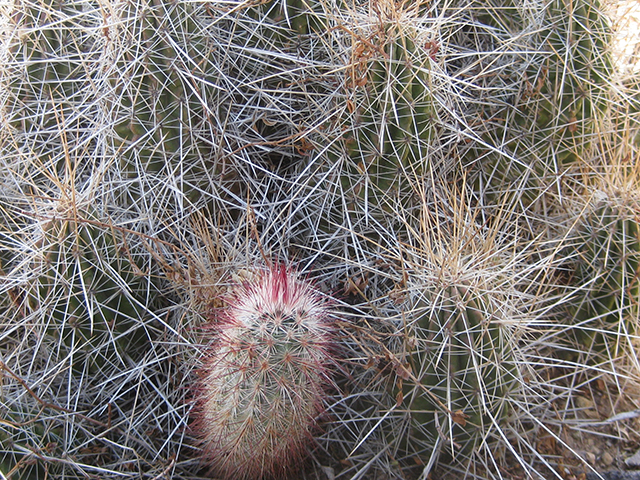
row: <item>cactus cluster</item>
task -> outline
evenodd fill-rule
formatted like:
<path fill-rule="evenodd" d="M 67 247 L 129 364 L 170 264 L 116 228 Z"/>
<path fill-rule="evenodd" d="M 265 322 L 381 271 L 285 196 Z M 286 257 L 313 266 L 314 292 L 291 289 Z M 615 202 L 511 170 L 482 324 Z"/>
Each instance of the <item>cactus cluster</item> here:
<path fill-rule="evenodd" d="M 0 469 L 7 478 L 119 478 L 126 476 L 189 478 L 205 475 L 246 479 L 331 476 L 337 478 L 469 477 L 507 479 L 507 459 L 536 474 L 561 466 L 540 455 L 537 433 L 559 434 L 576 386 L 597 376 L 621 385 L 617 361 L 638 347 L 638 157 L 637 74 L 618 70 L 610 47 L 614 30 L 599 0 L 465 0 L 417 2 L 343 0 L 240 2 L 111 0 L 17 1 L 0 6 L 0 429 Z M 640 371 L 626 369 L 624 382 L 640 384 Z M 624 187 L 602 180 L 624 175 Z"/>

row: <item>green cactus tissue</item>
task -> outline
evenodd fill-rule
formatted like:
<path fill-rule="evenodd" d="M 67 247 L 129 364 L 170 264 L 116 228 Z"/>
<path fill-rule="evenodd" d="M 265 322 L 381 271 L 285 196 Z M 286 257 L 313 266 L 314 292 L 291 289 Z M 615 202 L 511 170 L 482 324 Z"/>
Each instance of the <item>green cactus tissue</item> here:
<path fill-rule="evenodd" d="M 607 353 L 607 357 L 618 357 L 624 350 L 624 338 L 631 339 L 638 332 L 638 271 L 640 263 L 640 235 L 638 227 L 638 197 L 631 192 L 612 192 L 598 191 L 578 220 L 572 253 L 575 263 L 571 285 L 577 291 L 572 301 L 567 302 L 567 314 L 576 327 L 576 334 L 581 345 L 595 353 Z"/>

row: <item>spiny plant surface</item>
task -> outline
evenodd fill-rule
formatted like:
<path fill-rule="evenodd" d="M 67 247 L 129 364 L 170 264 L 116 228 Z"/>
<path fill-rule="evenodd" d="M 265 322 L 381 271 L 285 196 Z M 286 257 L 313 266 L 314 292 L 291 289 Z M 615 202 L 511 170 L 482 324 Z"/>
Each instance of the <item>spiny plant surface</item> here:
<path fill-rule="evenodd" d="M 24 196 L 20 203 L 11 205 L 3 200 L 3 214 L 14 213 L 14 218 L 6 218 L 2 246 L 7 262 L 3 264 L 3 294 L 11 300 L 2 308 L 2 368 L 4 378 L 2 410 L 6 421 L 2 430 L 3 461 L 15 478 L 35 478 L 81 469 L 83 461 L 93 464 L 90 468 L 98 469 L 114 460 L 109 449 L 101 444 L 118 436 L 110 424 L 119 416 L 117 411 L 122 405 L 116 392 L 124 387 L 128 369 L 144 360 L 152 333 L 149 327 L 155 308 L 161 304 L 155 301 L 155 288 L 133 259 L 144 258 L 135 248 L 127 249 L 119 230 L 94 213 L 87 215 L 79 204 L 74 212 L 55 207 L 70 207 L 64 201 L 28 210 L 30 197 Z M 58 461 L 59 455 L 75 459 L 69 466 Z M 98 440 L 100 434 L 105 434 L 105 440 Z"/>
<path fill-rule="evenodd" d="M 438 172 L 437 158 L 427 155 L 435 137 L 438 121 L 434 105 L 436 79 L 432 79 L 431 72 L 436 46 L 428 47 L 430 41 L 437 44 L 409 18 L 419 12 L 397 9 L 391 4 L 373 3 L 370 15 L 377 18 L 373 28 L 365 22 L 372 18 L 362 19 L 363 26 L 353 25 L 351 35 L 357 36 L 346 87 L 352 90 L 346 99 L 345 117 L 337 127 L 338 131 L 345 130 L 344 137 L 335 139 L 336 151 L 332 153 L 336 162 L 343 163 L 342 188 L 359 204 L 370 207 L 373 212 L 387 204 L 412 207 L 405 197 L 411 193 L 410 179 L 421 175 L 432 169 Z"/>
<path fill-rule="evenodd" d="M 590 332 L 604 333 L 601 325 L 567 317 L 567 306 L 600 284 L 568 274 L 583 255 L 573 249 L 589 208 L 568 211 L 568 199 L 594 190 L 594 179 L 613 158 L 636 165 L 636 150 L 601 157 L 602 137 L 610 134 L 621 144 L 638 144 L 637 77 L 613 78 L 606 49 L 610 31 L 599 2 L 456 1 L 408 4 L 389 2 L 148 2 L 110 1 L 17 1 L 7 6 L 0 27 L 0 159 L 0 247 L 1 277 L 0 326 L 2 467 L 14 478 L 160 476 L 187 478 L 203 475 L 196 441 L 186 428 L 189 409 L 185 385 L 191 381 L 199 345 L 194 330 L 220 304 L 228 272 L 239 272 L 255 257 L 294 258 L 325 293 L 339 293 L 344 319 L 335 329 L 345 350 L 345 376 L 323 401 L 329 414 L 302 477 L 373 478 L 449 477 L 504 478 L 525 473 L 551 479 L 565 474 L 552 444 L 574 452 L 574 467 L 587 469 L 586 458 L 563 434 L 598 433 L 598 428 L 584 424 L 577 398 L 601 383 L 620 388 L 638 381 L 637 351 L 637 336 L 623 325 L 633 325 L 634 304 L 616 303 L 626 323 L 598 314 L 613 331 L 598 338 L 612 343 L 597 360 L 575 333 L 588 323 Z M 440 365 L 416 346 L 430 343 L 428 320 L 443 319 L 447 310 L 490 312 L 501 320 L 474 338 L 487 348 L 459 358 L 481 360 L 459 370 L 471 374 L 457 384 L 475 420 L 421 406 L 417 411 L 448 423 L 447 433 L 416 425 L 410 398 L 426 398 L 429 365 Z M 434 296 L 437 265 L 445 272 L 465 272 L 441 292 L 472 286 L 480 294 L 471 300 L 457 294 L 466 309 L 447 307 Z M 62 296 L 74 299 L 88 332 L 65 314 Z M 522 334 L 501 343 L 502 324 L 521 319 Z M 478 232 L 484 248 L 451 245 Z M 470 453 L 455 444 L 478 424 Z M 471 395 L 468 386 L 485 371 L 490 382 Z M 494 369 L 504 353 L 518 368 Z M 459 269 L 444 268 L 446 256 L 463 262 Z M 107 287 L 100 293 L 88 287 L 95 281 Z M 611 433 L 621 439 L 636 427 Z"/>
<path fill-rule="evenodd" d="M 494 312 L 496 308 L 487 295 L 462 282 L 458 285 L 446 285 L 447 280 L 443 278 L 444 287 L 432 294 L 428 289 L 420 297 L 415 307 L 416 319 L 408 325 L 416 331 L 409 335 L 407 374 L 398 393 L 412 418 L 414 444 L 424 441 L 432 445 L 427 450 L 426 460 L 442 451 L 451 451 L 453 456 L 470 452 L 482 441 L 494 421 L 498 426 L 503 420 L 504 401 L 513 379 L 509 377 L 509 364 L 512 360 L 508 351 L 510 340 L 505 338 L 504 327 Z"/>
<path fill-rule="evenodd" d="M 270 269 L 250 271 L 252 277 L 234 288 L 226 299 L 224 310 L 212 320 L 209 328 L 214 339 L 205 360 L 195 394 L 196 408 L 194 429 L 201 440 L 206 463 L 215 474 L 225 478 L 256 479 L 268 476 L 284 477 L 301 468 L 300 462 L 306 456 L 324 406 L 326 391 L 331 384 L 331 370 L 336 368 L 336 345 L 327 302 L 293 271 L 283 266 L 275 266 Z"/>
<path fill-rule="evenodd" d="M 638 252 L 640 237 L 638 230 L 638 181 L 637 166 L 611 156 L 617 152 L 603 143 L 603 155 L 609 161 L 590 176 L 577 195 L 569 200 L 563 255 L 567 272 L 566 286 L 568 293 L 562 321 L 575 326 L 574 334 L 580 349 L 590 353 L 596 363 L 627 355 L 633 356 L 638 330 Z M 620 151 L 636 155 L 624 147 Z"/>
<path fill-rule="evenodd" d="M 427 5 L 378 1 L 349 4 L 328 19 L 335 25 L 321 35 L 323 42 L 317 49 L 319 58 L 326 58 L 335 65 L 331 78 L 340 87 L 331 93 L 330 115 L 320 129 L 310 130 L 311 150 L 299 165 L 300 182 L 307 178 L 309 204 L 323 215 L 310 217 L 317 223 L 312 229 L 321 245 L 324 236 L 341 240 L 332 244 L 353 250 L 351 255 L 358 256 L 359 236 L 378 235 L 380 231 L 408 236 L 404 225 L 418 225 L 423 199 L 462 171 L 482 162 L 478 155 L 467 163 L 465 154 L 472 148 L 480 147 L 496 152 L 501 151 L 502 143 L 491 143 L 486 133 L 497 127 L 493 122 L 483 120 L 482 115 L 500 116 L 509 107 L 508 102 L 519 90 L 519 79 L 527 66 L 518 59 L 528 48 L 526 30 L 514 33 L 504 25 L 483 24 L 478 19 L 483 11 L 481 5 Z"/>
<path fill-rule="evenodd" d="M 640 246 L 638 227 L 638 207 L 631 205 L 619 205 L 615 198 L 605 198 L 600 199 L 596 198 L 579 230 L 577 241 L 580 245 L 576 275 L 579 285 L 586 286 L 586 297 L 577 302 L 577 309 L 571 314 L 582 328 L 580 330 L 586 348 L 602 349 L 612 347 L 612 341 L 605 341 L 603 337 L 610 332 L 617 336 L 634 336 L 637 330 L 638 280 L 638 254 Z M 594 329 L 590 334 L 588 322 L 595 321 Z"/>
<path fill-rule="evenodd" d="M 121 168 L 119 143 L 113 144 L 114 120 L 108 113 L 108 102 L 104 87 L 109 85 L 109 30 L 105 28 L 105 11 L 97 4 L 70 2 L 54 5 L 47 2 L 15 2 L 3 27 L 2 118 L 0 201 L 1 222 L 0 247 L 3 304 L 0 314 L 0 356 L 3 381 L 0 409 L 3 421 L 0 431 L 2 471 L 8 478 L 81 478 L 91 475 L 120 478 L 128 470 L 158 472 L 174 468 L 184 437 L 185 418 L 184 393 L 180 388 L 180 347 L 187 340 L 159 316 L 170 299 L 159 297 L 156 273 L 145 245 L 156 220 L 147 207 L 157 199 L 166 211 L 168 180 L 148 178 L 136 185 L 129 180 L 128 170 Z M 135 205 L 125 199 L 135 197 Z"/>
<path fill-rule="evenodd" d="M 502 31 L 511 31 L 521 49 L 513 59 L 513 64 L 502 67 L 502 74 L 510 76 L 516 83 L 516 88 L 501 106 L 484 106 L 476 113 L 485 126 L 481 141 L 473 144 L 468 159 L 477 171 L 476 190 L 481 200 L 487 204 L 509 202 L 524 210 L 538 210 L 556 196 L 562 195 L 560 184 L 573 164 L 587 163 L 600 134 L 604 133 L 608 110 L 614 102 L 617 81 L 611 51 L 612 28 L 610 19 L 606 16 L 602 2 L 589 0 L 577 2 L 550 2 L 541 7 L 524 8 L 515 2 L 499 2 L 506 15 L 491 15 L 487 22 Z"/>
<path fill-rule="evenodd" d="M 406 300 L 396 334 L 400 343 L 395 350 L 398 363 L 393 378 L 396 403 L 394 414 L 403 422 L 392 424 L 386 439 L 399 447 L 398 453 L 423 465 L 422 475 L 427 475 L 438 463 L 461 462 L 469 458 L 488 467 L 489 458 L 499 458 L 497 446 L 507 430 L 510 417 L 518 415 L 512 403 L 522 392 L 521 362 L 524 353 L 519 347 L 519 339 L 545 315 L 544 304 L 538 304 L 529 296 L 527 280 L 541 275 L 541 264 L 526 272 L 515 258 L 507 253 L 513 238 L 496 236 L 499 226 L 479 225 L 464 200 L 470 193 L 457 189 L 425 208 L 421 232 L 412 245 L 401 249 L 402 266 L 406 271 Z M 523 242 L 521 256 L 530 254 Z"/>

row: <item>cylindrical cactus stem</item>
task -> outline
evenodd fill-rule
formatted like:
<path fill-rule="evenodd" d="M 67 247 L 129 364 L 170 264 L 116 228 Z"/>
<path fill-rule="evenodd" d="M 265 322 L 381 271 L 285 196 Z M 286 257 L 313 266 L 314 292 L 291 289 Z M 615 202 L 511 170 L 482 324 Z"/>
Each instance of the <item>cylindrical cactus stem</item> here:
<path fill-rule="evenodd" d="M 143 275 L 125 241 L 122 232 L 102 222 L 92 210 L 76 208 L 45 221 L 36 234 L 36 244 L 39 250 L 32 258 L 29 267 L 36 274 L 24 287 L 27 311 L 38 315 L 46 328 L 46 332 L 57 340 L 59 349 L 68 349 L 74 353 L 73 366 L 80 369 L 88 368 L 94 370 L 105 362 L 131 351 L 137 340 L 145 342 L 147 338 L 139 328 L 148 315 L 145 302 L 145 293 L 148 287 L 144 282 Z"/>
<path fill-rule="evenodd" d="M 306 281 L 289 268 L 276 266 L 254 272 L 253 278 L 236 286 L 225 299 L 226 306 L 212 319 L 210 329 L 214 336 L 195 391 L 196 410 L 193 427 L 202 443 L 204 461 L 215 474 L 227 479 L 257 479 L 265 477 L 283 477 L 299 468 L 306 455 L 323 410 L 326 393 L 331 384 L 331 371 L 335 363 L 336 346 L 328 302 Z"/>
<path fill-rule="evenodd" d="M 198 123 L 205 114 L 199 99 L 203 94 L 200 88 L 203 79 L 197 77 L 202 74 L 199 67 L 208 63 L 206 56 L 211 47 L 205 44 L 191 8 L 182 2 L 166 3 L 153 1 L 143 7 L 132 3 L 130 9 L 143 9 L 129 33 L 135 47 L 116 52 L 118 77 L 113 79 L 113 86 L 121 104 L 114 107 L 121 109 L 115 129 L 118 136 L 128 144 L 134 145 L 130 150 L 139 152 L 139 157 L 146 159 L 146 167 L 149 171 L 156 172 L 169 168 L 189 151 L 193 126 Z M 184 42 L 184 50 L 179 50 L 177 38 Z"/>
<path fill-rule="evenodd" d="M 372 43 L 361 38 L 357 39 L 354 51 L 354 65 L 351 82 L 355 94 L 348 101 L 352 107 L 344 126 L 346 130 L 337 145 L 338 149 L 334 155 L 348 160 L 342 175 L 343 188 L 355 197 L 377 208 L 400 199 L 400 204 L 406 204 L 406 197 L 412 195 L 411 183 L 425 173 L 425 166 L 430 159 L 428 155 L 436 129 L 436 119 L 430 78 L 431 60 L 429 51 L 418 43 L 426 41 L 415 27 L 394 23 L 390 20 L 388 24 L 381 24 L 378 34 L 379 43 Z M 438 166 L 429 165 L 437 170 Z"/>
<path fill-rule="evenodd" d="M 488 130 L 483 136 L 483 141 L 470 149 L 469 160 L 481 170 L 477 188 L 493 203 L 502 203 L 498 199 L 513 195 L 523 200 L 525 207 L 540 203 L 551 196 L 560 185 L 559 179 L 569 168 L 589 159 L 591 149 L 596 144 L 611 106 L 615 104 L 614 68 L 611 46 L 612 28 L 600 0 L 552 0 L 539 7 L 527 7 L 534 20 L 512 23 L 508 16 L 493 15 L 488 21 L 510 38 L 518 38 L 527 55 L 514 57 L 513 68 L 505 66 L 505 72 L 515 81 L 519 88 L 503 106 L 503 113 L 497 115 L 489 109 L 478 111 L 479 115 L 487 120 Z M 519 4 L 511 0 L 500 0 L 504 8 L 511 10 Z M 510 33 L 515 24 L 519 30 L 516 35 Z M 540 25 L 534 29 L 530 28 L 534 21 Z M 483 6 L 480 11 L 490 9 Z"/>
<path fill-rule="evenodd" d="M 65 115 L 71 116 L 72 108 L 83 100 L 83 91 L 86 87 L 82 82 L 81 54 L 76 43 L 80 40 L 74 35 L 75 31 L 68 19 L 81 14 L 74 4 L 58 4 L 50 0 L 44 0 L 36 5 L 26 5 L 22 8 L 16 7 L 15 17 L 19 19 L 20 33 L 17 40 L 9 44 L 13 65 L 8 65 L 7 74 L 12 68 L 20 70 L 20 75 L 10 86 L 10 104 L 21 114 L 7 117 L 10 124 L 30 134 L 51 134 Z"/>
<path fill-rule="evenodd" d="M 576 263 L 572 285 L 579 287 L 578 294 L 568 306 L 568 314 L 571 319 L 571 323 L 577 326 L 576 335 L 581 345 L 592 353 L 598 354 L 617 355 L 621 353 L 618 347 L 621 338 L 636 335 L 640 327 L 638 323 L 638 308 L 640 297 L 640 235 L 638 207 L 636 201 L 623 203 L 618 199 L 605 197 L 595 201 L 578 227 L 578 234 L 574 243 Z"/>
<path fill-rule="evenodd" d="M 114 21 L 113 31 L 102 58 L 109 79 L 103 82 L 110 95 L 105 96 L 104 108 L 112 127 L 109 131 L 113 144 L 118 151 L 119 168 L 132 184 L 122 199 L 128 203 L 144 195 L 146 188 L 145 177 L 170 178 L 172 194 L 165 199 L 176 209 L 183 210 L 183 203 L 209 197 L 212 179 L 221 179 L 227 173 L 212 150 L 221 127 L 215 122 L 226 116 L 217 110 L 221 102 L 232 102 L 224 97 L 225 85 L 219 85 L 223 79 L 220 46 L 216 41 L 215 26 L 208 27 L 201 8 L 189 2 L 175 1 L 170 2 L 133 0 L 120 2 L 117 9 L 120 18 Z"/>
<path fill-rule="evenodd" d="M 522 104 L 521 111 L 523 115 L 519 121 L 528 127 L 535 126 L 532 130 L 538 137 L 539 145 L 543 147 L 551 146 L 559 164 L 565 164 L 580 159 L 598 132 L 597 125 L 610 105 L 609 93 L 613 72 L 612 54 L 610 50 L 612 29 L 602 7 L 600 0 L 581 0 L 577 1 L 555 0 L 546 9 L 545 30 L 541 39 L 547 52 L 541 65 L 533 65 L 529 73 L 530 88 L 527 101 Z"/>
<path fill-rule="evenodd" d="M 7 37 L 3 69 L 0 76 L 3 91 L 2 106 L 2 131 L 12 132 L 7 135 L 10 157 L 17 159 L 26 152 L 28 158 L 39 159 L 46 168 L 24 167 L 30 178 L 44 182 L 51 181 L 45 171 L 63 170 L 70 152 L 77 148 L 83 151 L 97 148 L 82 135 L 86 132 L 93 132 L 93 139 L 99 137 L 95 104 L 96 93 L 91 80 L 95 72 L 95 63 L 91 58 L 95 46 L 94 35 L 86 34 L 89 29 L 77 28 L 78 23 L 90 22 L 89 15 L 78 2 L 58 2 L 51 0 L 44 0 L 36 2 L 13 2 L 7 12 L 2 13 L 15 21 L 15 34 Z"/>
<path fill-rule="evenodd" d="M 79 410 L 101 403 L 100 391 L 131 365 L 138 365 L 150 347 L 148 323 L 152 315 L 150 298 L 154 298 L 142 272 L 135 246 L 125 240 L 125 233 L 109 222 L 93 205 L 68 198 L 41 204 L 28 213 L 3 201 L 3 213 L 13 219 L 4 222 L 3 237 L 0 243 L 0 256 L 5 257 L 1 282 L 7 303 L 0 305 L 4 328 L 0 343 L 0 356 L 6 364 L 1 366 L 6 376 L 0 408 L 5 424 L 0 427 L 0 468 L 9 478 L 36 479 L 51 477 L 76 477 L 71 472 L 74 466 L 51 460 L 94 441 L 93 431 L 88 427 L 70 434 L 68 421 L 55 414 L 73 405 Z M 48 378 L 48 390 L 35 385 L 43 378 Z M 33 370 L 21 370 L 28 364 Z"/>
<path fill-rule="evenodd" d="M 447 285 L 435 290 L 429 289 L 422 293 L 414 310 L 419 317 L 408 325 L 407 340 L 408 360 L 405 373 L 399 380 L 398 395 L 407 409 L 411 420 L 411 432 L 406 443 L 408 448 L 423 457 L 432 454 L 434 448 L 447 452 L 449 458 L 462 454 L 468 455 L 506 415 L 504 396 L 513 384 L 515 376 L 508 341 L 501 320 L 499 299 L 464 282 Z"/>

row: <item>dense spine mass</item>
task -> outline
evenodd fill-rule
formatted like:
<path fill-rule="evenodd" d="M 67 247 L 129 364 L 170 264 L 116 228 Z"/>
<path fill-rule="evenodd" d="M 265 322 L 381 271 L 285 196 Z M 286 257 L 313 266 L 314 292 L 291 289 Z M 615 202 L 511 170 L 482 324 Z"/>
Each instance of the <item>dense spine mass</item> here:
<path fill-rule="evenodd" d="M 606 385 L 638 385 L 640 231 L 638 224 L 639 75 L 618 71 L 611 47 L 612 26 L 603 0 L 439 0 L 407 2 L 391 0 L 14 0 L 0 3 L 0 468 L 7 478 L 195 478 L 208 467 L 217 478 L 247 480 L 269 477 L 334 478 L 505 478 L 522 474 L 567 476 L 598 469 L 571 440 L 596 424 L 599 437 L 634 436 L 630 424 L 614 434 L 604 422 L 576 425 L 587 414 L 575 399 L 597 383 L 595 399 L 605 395 Z M 259 250 L 263 258 L 297 259 L 325 289 L 341 293 L 341 301 L 330 301 L 291 268 L 257 268 L 224 295 L 226 273 L 239 271 Z M 598 403 L 598 413 L 609 417 L 638 407 L 615 398 Z M 598 178 L 625 171 L 625 188 Z M 202 323 L 208 324 L 203 363 L 199 363 Z M 333 379 L 337 352 L 341 358 L 343 377 Z M 331 310 L 340 306 L 343 321 L 333 322 Z M 309 469 L 300 467 L 315 445 Z M 184 430 L 190 418 L 196 439 Z"/>
<path fill-rule="evenodd" d="M 108 358 L 121 354 L 135 346 L 135 340 L 139 335 L 138 331 L 145 316 L 141 293 L 144 289 L 143 272 L 136 264 L 120 231 L 101 222 L 91 212 L 63 212 L 76 217 L 64 218 L 53 218 L 44 224 L 36 243 L 41 250 L 30 266 L 40 273 L 26 289 L 28 313 L 37 312 L 48 326 L 48 332 L 69 348 L 76 367 L 84 363 L 83 368 L 102 364 Z"/>
<path fill-rule="evenodd" d="M 593 200 L 576 229 L 577 233 L 571 252 L 576 261 L 571 284 L 578 291 L 568 304 L 567 313 L 571 324 L 578 326 L 576 335 L 584 348 L 594 353 L 617 357 L 624 349 L 621 340 L 632 338 L 638 332 L 638 313 L 640 258 L 640 231 L 638 227 L 638 200 L 617 198 L 615 194 L 608 196 L 602 191 L 600 197 Z"/>
<path fill-rule="evenodd" d="M 216 474 L 229 479 L 249 479 L 267 476 L 281 477 L 297 469 L 306 455 L 323 408 L 327 387 L 331 384 L 330 371 L 334 362 L 333 330 L 326 303 L 309 283 L 297 277 L 294 272 L 283 267 L 256 271 L 253 279 L 237 286 L 227 299 L 225 309 L 212 322 L 213 344 L 203 367 L 197 391 L 197 412 L 195 428 L 202 441 L 206 462 Z"/>

